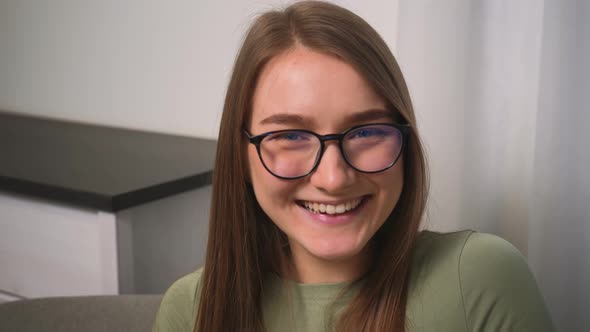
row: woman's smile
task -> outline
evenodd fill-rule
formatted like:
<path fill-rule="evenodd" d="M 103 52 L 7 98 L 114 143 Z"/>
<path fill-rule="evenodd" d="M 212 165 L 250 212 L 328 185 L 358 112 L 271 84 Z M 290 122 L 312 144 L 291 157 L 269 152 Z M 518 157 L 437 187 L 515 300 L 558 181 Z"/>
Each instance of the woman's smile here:
<path fill-rule="evenodd" d="M 365 197 L 343 200 L 339 202 L 313 201 L 298 201 L 299 205 L 316 214 L 321 213 L 319 214 L 338 215 L 346 213 L 344 212 L 349 212 L 359 207 L 359 206 L 363 201 Z"/>
<path fill-rule="evenodd" d="M 353 222 L 359 219 L 358 217 L 361 213 L 366 201 L 371 197 L 367 195 L 356 198 L 337 201 L 322 201 L 318 200 L 308 201 L 297 201 L 297 205 L 304 210 L 305 215 L 308 219 L 321 224 L 322 225 L 340 225 Z"/>

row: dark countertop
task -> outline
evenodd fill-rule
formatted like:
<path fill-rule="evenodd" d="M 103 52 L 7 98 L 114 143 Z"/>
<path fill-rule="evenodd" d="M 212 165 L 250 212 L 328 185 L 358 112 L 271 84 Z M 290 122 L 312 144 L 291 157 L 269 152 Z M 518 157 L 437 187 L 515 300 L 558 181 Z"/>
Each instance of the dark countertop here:
<path fill-rule="evenodd" d="M 72 205 L 108 211 L 117 211 L 210 184 L 215 155 L 216 141 L 211 140 L 68 122 L 0 112 L 0 191 L 10 192 L 57 201 Z"/>

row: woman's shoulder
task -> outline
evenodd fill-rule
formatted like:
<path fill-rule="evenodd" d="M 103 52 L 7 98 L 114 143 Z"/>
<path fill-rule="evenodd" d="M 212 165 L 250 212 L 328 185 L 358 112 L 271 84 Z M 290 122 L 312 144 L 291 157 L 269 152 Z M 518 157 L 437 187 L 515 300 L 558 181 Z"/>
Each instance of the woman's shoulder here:
<path fill-rule="evenodd" d="M 513 331 L 553 331 L 551 321 L 538 287 L 523 255 L 509 242 L 495 235 L 468 231 L 449 233 L 439 233 L 424 231 L 419 237 L 414 252 L 409 293 L 409 311 L 423 319 L 425 314 L 434 323 L 444 317 L 452 317 L 452 328 L 457 331 Z M 436 309 L 438 313 L 431 312 Z"/>
<path fill-rule="evenodd" d="M 198 306 L 198 296 L 199 288 L 202 272 L 202 268 L 191 273 L 184 276 L 173 283 L 168 289 L 164 295 L 157 314 L 153 330 L 154 332 L 173 331 L 193 331 Z"/>
<path fill-rule="evenodd" d="M 454 265 L 458 268 L 468 262 L 469 266 L 478 265 L 482 265 L 489 266 L 490 262 L 478 258 L 503 258 L 495 263 L 507 264 L 511 263 L 518 266 L 526 264 L 523 256 L 512 244 L 498 236 L 490 234 L 476 232 L 471 230 L 465 230 L 451 233 L 441 233 L 429 231 L 422 231 L 417 241 L 414 252 L 414 265 L 418 264 L 424 267 L 436 268 L 437 267 L 448 268 L 449 264 Z"/>

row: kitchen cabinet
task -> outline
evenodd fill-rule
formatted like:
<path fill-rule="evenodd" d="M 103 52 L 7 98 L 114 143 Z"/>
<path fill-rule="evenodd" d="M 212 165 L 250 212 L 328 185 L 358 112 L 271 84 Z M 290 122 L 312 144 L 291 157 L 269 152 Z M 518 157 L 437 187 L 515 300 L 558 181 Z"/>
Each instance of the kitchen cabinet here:
<path fill-rule="evenodd" d="M 56 296 L 138 293 L 162 293 L 175 279 L 195 269 L 203 263 L 209 211 L 211 184 L 216 142 L 211 140 L 68 122 L 0 112 L 0 302 L 21 298 Z"/>

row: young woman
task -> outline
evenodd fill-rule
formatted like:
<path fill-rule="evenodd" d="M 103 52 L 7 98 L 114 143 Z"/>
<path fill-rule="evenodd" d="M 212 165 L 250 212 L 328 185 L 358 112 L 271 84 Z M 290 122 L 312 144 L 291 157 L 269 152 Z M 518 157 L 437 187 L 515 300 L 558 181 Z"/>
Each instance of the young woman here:
<path fill-rule="evenodd" d="M 398 65 L 383 40 L 364 20 L 344 9 L 328 3 L 307 1 L 261 15 L 252 25 L 238 55 L 228 89 L 221 124 L 213 185 L 211 219 L 205 267 L 177 281 L 166 293 L 156 320 L 154 331 L 455 331 L 553 331 L 552 325 L 541 296 L 523 258 L 514 247 L 497 237 L 468 231 L 446 234 L 418 231 L 427 198 L 427 170 L 409 94 Z"/>

